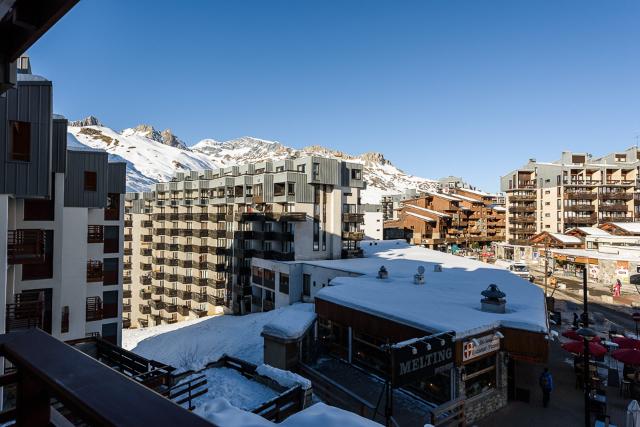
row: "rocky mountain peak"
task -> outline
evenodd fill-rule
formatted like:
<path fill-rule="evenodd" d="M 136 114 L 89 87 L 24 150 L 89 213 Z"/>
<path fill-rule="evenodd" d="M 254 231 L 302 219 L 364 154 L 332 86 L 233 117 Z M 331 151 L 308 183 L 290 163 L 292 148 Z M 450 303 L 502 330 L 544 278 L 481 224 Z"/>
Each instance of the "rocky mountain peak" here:
<path fill-rule="evenodd" d="M 92 115 L 80 120 L 71 121 L 67 124 L 70 126 L 76 127 L 97 126 L 103 126 L 103 125 L 99 120 L 99 119 Z"/>
<path fill-rule="evenodd" d="M 138 133 L 148 138 L 165 145 L 182 149 L 187 149 L 186 145 L 177 137 L 174 135 L 170 129 L 166 129 L 163 131 L 157 131 L 152 125 L 144 124 L 140 124 L 134 128 L 133 127 L 134 132 Z"/>
<path fill-rule="evenodd" d="M 378 152 L 366 152 L 368 153 L 364 153 L 359 156 L 364 162 L 368 162 L 375 163 L 383 165 L 391 164 L 391 162 L 385 158 L 383 154 Z"/>

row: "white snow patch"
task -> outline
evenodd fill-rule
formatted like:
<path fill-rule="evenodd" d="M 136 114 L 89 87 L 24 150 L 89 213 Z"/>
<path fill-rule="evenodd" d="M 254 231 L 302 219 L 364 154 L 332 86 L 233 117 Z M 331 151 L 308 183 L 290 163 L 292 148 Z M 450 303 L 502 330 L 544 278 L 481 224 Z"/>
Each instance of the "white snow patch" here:
<path fill-rule="evenodd" d="M 300 385 L 303 389 L 307 390 L 311 389 L 312 385 L 311 381 L 293 372 L 282 370 L 266 364 L 262 364 L 257 368 L 256 372 L 260 375 L 267 377 L 275 381 L 284 387 L 290 388 Z"/>

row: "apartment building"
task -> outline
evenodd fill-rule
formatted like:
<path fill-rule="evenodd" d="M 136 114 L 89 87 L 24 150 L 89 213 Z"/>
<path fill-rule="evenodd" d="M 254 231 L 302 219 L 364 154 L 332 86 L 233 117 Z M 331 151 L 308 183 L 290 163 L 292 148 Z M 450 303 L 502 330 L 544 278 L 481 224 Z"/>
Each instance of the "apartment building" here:
<path fill-rule="evenodd" d="M 364 221 L 363 225 L 364 239 L 383 240 L 384 236 L 384 216 L 382 210 L 382 206 L 379 204 L 364 204 L 362 208 L 364 215 Z"/>
<path fill-rule="evenodd" d="M 298 159 L 255 163 L 221 169 L 178 173 L 171 182 L 155 184 L 152 192 L 126 195 L 125 274 L 126 294 L 125 305 L 131 307 L 131 313 L 125 313 L 126 321 L 135 327 L 168 323 L 221 312 L 226 308 L 237 315 L 274 308 L 272 277 L 265 276 L 261 282 L 265 292 L 254 293 L 251 284 L 251 258 L 284 261 L 345 258 L 361 256 L 359 242 L 365 235 L 360 229 L 364 219 L 360 204 L 360 190 L 364 188 L 362 165 L 318 157 L 304 157 Z"/>
<path fill-rule="evenodd" d="M 10 88 L 0 98 L 0 203 L 0 329 L 6 332 L 37 326 L 61 340 L 76 339 L 98 334 L 111 342 L 121 343 L 122 263 L 122 250 L 125 180 L 126 164 L 109 162 L 107 152 L 87 148 L 67 136 L 67 121 L 64 117 L 52 114 L 52 82 L 31 73 L 30 60 L 25 56 L 17 62 L 18 71 L 15 88 Z"/>
<path fill-rule="evenodd" d="M 534 234 L 544 231 L 560 233 L 576 227 L 589 227 L 608 222 L 630 222 L 640 220 L 640 197 L 637 193 L 638 187 L 638 168 L 640 164 L 640 152 L 635 146 L 624 151 L 612 153 L 597 159 L 587 153 L 563 152 L 560 160 L 550 163 L 538 162 L 532 159 L 524 166 L 509 173 L 501 178 L 501 189 L 506 192 L 507 222 L 507 238 L 509 243 L 526 245 Z"/>
<path fill-rule="evenodd" d="M 448 193 L 428 192 L 424 196 L 404 201 L 398 211 L 398 219 L 384 223 L 386 235 L 406 239 L 412 243 L 435 249 L 448 250 L 454 247 L 466 247 L 487 245 L 492 242 L 504 240 L 505 214 L 504 208 L 496 205 L 496 195 L 469 189 L 458 188 Z"/>
<path fill-rule="evenodd" d="M 383 216 L 383 221 L 387 221 L 395 219 L 398 217 L 397 212 L 401 205 L 402 201 L 415 198 L 419 196 L 419 192 L 415 189 L 408 189 L 403 193 L 386 195 L 382 196 L 380 201 L 381 209 Z"/>

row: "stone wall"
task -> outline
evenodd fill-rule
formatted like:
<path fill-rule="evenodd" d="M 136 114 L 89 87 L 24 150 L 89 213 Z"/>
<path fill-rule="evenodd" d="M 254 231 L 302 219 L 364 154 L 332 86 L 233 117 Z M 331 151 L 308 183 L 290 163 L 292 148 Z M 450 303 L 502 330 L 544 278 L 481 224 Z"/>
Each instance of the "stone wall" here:
<path fill-rule="evenodd" d="M 465 416 L 467 424 L 470 424 L 492 414 L 499 409 L 507 405 L 507 385 L 508 381 L 504 353 L 500 352 L 498 355 L 496 368 L 497 370 L 497 377 L 496 388 L 490 391 L 473 397 L 465 401 Z M 458 389 L 461 395 L 464 395 L 465 385 L 460 374 L 458 376 Z"/>

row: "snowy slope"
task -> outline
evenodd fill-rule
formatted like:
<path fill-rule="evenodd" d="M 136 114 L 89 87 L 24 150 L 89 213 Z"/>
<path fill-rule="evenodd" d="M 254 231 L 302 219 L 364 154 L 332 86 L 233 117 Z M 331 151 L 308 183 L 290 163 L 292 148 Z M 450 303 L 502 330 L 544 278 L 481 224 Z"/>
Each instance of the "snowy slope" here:
<path fill-rule="evenodd" d="M 359 156 L 354 156 L 320 146 L 312 146 L 301 149 L 290 148 L 280 143 L 251 137 L 244 137 L 222 142 L 206 138 L 189 148 L 169 130 L 160 132 L 148 125 L 141 125 L 118 132 L 105 126 L 95 117 L 88 118 L 70 123 L 69 132 L 80 142 L 91 147 L 106 150 L 109 154 L 127 162 L 127 191 L 146 191 L 153 182 L 169 180 L 176 171 L 212 169 L 245 163 L 266 160 L 277 160 L 311 155 L 315 155 L 345 160 L 364 164 L 364 179 L 367 183 L 367 188 L 362 195 L 362 203 L 378 203 L 381 195 L 402 193 L 408 189 L 430 190 L 436 187 L 436 181 L 406 174 L 387 160 L 379 153 L 366 153 Z"/>

